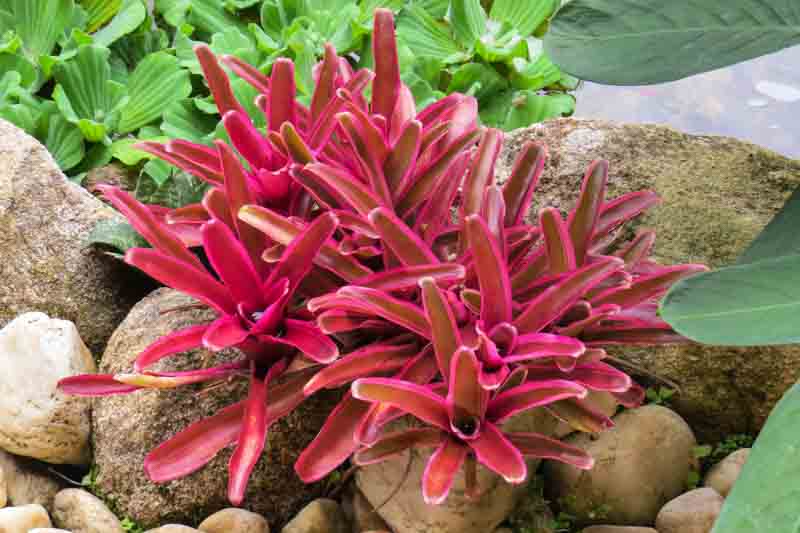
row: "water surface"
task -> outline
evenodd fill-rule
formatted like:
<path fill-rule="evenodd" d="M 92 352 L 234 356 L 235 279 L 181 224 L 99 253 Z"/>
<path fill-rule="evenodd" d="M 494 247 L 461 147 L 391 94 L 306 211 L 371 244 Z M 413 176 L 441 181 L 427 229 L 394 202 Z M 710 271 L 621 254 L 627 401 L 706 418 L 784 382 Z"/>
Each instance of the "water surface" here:
<path fill-rule="evenodd" d="M 616 87 L 586 83 L 578 90 L 575 117 L 604 119 L 626 122 L 667 124 L 683 132 L 698 134 L 727 135 L 755 143 L 791 157 L 800 158 L 800 45 L 773 54 L 728 67 L 666 84 L 634 87 Z"/>

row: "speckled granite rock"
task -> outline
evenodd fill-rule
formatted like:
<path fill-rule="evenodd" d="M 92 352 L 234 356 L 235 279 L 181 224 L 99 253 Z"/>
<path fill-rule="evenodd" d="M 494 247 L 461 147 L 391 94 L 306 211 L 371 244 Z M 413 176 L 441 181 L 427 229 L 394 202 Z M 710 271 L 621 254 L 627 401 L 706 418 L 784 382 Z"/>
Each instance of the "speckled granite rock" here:
<path fill-rule="evenodd" d="M 700 262 L 716 268 L 733 262 L 800 184 L 800 163 L 751 144 L 730 138 L 690 135 L 659 125 L 627 125 L 593 120 L 559 119 L 512 132 L 507 138 L 497 169 L 498 180 L 506 179 L 515 154 L 527 139 L 547 143 L 550 156 L 535 196 L 534 212 L 548 204 L 568 210 L 576 199 L 583 172 L 591 160 L 602 157 L 610 161 L 609 198 L 640 189 L 654 189 L 665 201 L 630 227 L 652 227 L 659 231 L 653 258 L 663 263 Z M 800 374 L 800 346 L 782 347 L 732 348 L 689 345 L 641 349 L 614 349 L 611 354 L 626 356 L 651 371 L 680 383 L 682 393 L 674 397 L 673 405 L 690 423 L 702 441 L 712 441 L 728 433 L 757 431 L 778 399 Z"/>
<path fill-rule="evenodd" d="M 33 138 L 6 121 L 0 119 L 0 279 L 5 280 L 0 286 L 0 325 L 27 311 L 41 311 L 53 317 L 69 320 L 75 323 L 84 341 L 95 355 L 99 356 L 108 338 L 127 311 L 142 295 L 142 278 L 122 263 L 99 253 L 87 245 L 87 237 L 97 222 L 120 216 L 83 189 L 67 180 L 45 148 Z"/>
<path fill-rule="evenodd" d="M 190 424 L 242 398 L 247 385 L 240 381 L 216 387 L 212 392 L 202 392 L 203 384 L 172 390 L 153 390 L 96 399 L 93 412 L 93 437 L 99 489 L 117 503 L 119 512 L 150 528 L 170 521 L 194 526 L 214 512 L 231 506 L 226 496 L 228 474 L 227 467 L 233 448 L 225 449 L 204 468 L 182 479 L 160 485 L 153 484 L 146 476 L 142 466 L 145 455 L 153 448 Z M 336 394 L 322 394 L 304 402 L 298 410 L 271 426 L 266 450 L 251 476 L 244 507 L 267 517 L 277 531 L 307 503 L 320 495 L 322 484 L 305 485 L 296 476 L 293 465 L 300 451 L 310 442 L 326 419 Z M 159 289 L 136 305 L 111 338 L 100 365 L 100 371 L 113 373 L 130 370 L 137 355 L 154 340 L 172 330 L 211 320 L 212 312 L 202 309 L 175 309 L 195 303 L 190 298 L 170 289 Z M 203 361 L 225 360 L 226 353 L 215 354 L 199 349 L 164 360 L 151 368 L 157 371 L 178 370 L 199 367 Z"/>

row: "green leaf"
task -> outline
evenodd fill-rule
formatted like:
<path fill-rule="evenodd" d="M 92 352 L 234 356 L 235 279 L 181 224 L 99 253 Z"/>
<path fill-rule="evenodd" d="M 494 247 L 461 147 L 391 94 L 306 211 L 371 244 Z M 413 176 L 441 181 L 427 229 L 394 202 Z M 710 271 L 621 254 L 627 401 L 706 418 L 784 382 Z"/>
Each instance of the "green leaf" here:
<path fill-rule="evenodd" d="M 78 126 L 90 142 L 107 141 L 106 136 L 115 125 L 118 106 L 125 104 L 124 87 L 112 80 L 109 59 L 110 52 L 108 48 L 91 45 L 85 45 L 80 47 L 73 59 L 57 64 L 54 68 L 54 75 L 58 83 L 53 91 L 53 98 L 65 118 Z"/>
<path fill-rule="evenodd" d="M 93 33 L 107 22 L 119 11 L 122 5 L 122 0 L 81 0 L 79 4 L 86 10 L 87 16 L 87 23 L 86 32 Z"/>
<path fill-rule="evenodd" d="M 234 27 L 245 30 L 245 23 L 224 8 L 224 3 L 219 0 L 156 0 L 155 5 L 156 12 L 160 13 L 168 24 L 178 28 L 187 23 L 200 30 L 212 34 L 222 32 L 229 28 Z"/>
<path fill-rule="evenodd" d="M 132 132 L 149 123 L 161 117 L 165 109 L 175 102 L 188 97 L 192 91 L 192 87 L 189 72 L 180 66 L 177 58 L 165 52 L 157 52 L 149 56 L 140 63 L 129 78 L 128 85 L 129 102 L 121 109 L 118 131 L 122 133 Z"/>
<path fill-rule="evenodd" d="M 0 53 L 0 73 L 4 73 L 15 72 L 20 74 L 20 84 L 25 87 L 31 87 L 35 89 L 38 79 L 38 72 L 36 66 L 23 56 L 15 53 Z"/>
<path fill-rule="evenodd" d="M 147 241 L 140 235 L 136 231 L 130 224 L 114 219 L 106 219 L 98 222 L 89 234 L 88 238 L 89 244 L 100 245 L 111 248 L 124 254 L 128 250 L 132 248 L 149 247 Z"/>
<path fill-rule="evenodd" d="M 800 468 L 800 448 L 797 444 L 800 424 L 800 385 L 795 384 L 783 397 L 773 410 L 760 433 L 732 490 L 726 498 L 721 514 L 715 523 L 712 533 L 793 533 L 797 531 L 797 500 L 798 480 L 795 474 Z"/>
<path fill-rule="evenodd" d="M 800 12 L 796 0 L 706 0 L 688 3 L 659 0 L 572 0 L 563 7 L 552 20 L 545 42 L 547 53 L 563 70 L 583 79 L 615 85 L 635 85 L 666 82 L 729 65 L 766 54 L 800 43 Z"/>
<path fill-rule="evenodd" d="M 475 42 L 486 32 L 487 24 L 487 17 L 479 0 L 452 0 L 450 4 L 450 19 L 455 35 L 463 46 L 467 48 L 474 46 Z"/>
<path fill-rule="evenodd" d="M 13 29 L 22 39 L 24 55 L 33 62 L 38 61 L 39 56 L 50 54 L 59 40 L 73 23 L 76 11 L 76 7 L 73 0 L 5 0 L 4 5 L 9 15 L 4 24 L 11 22 L 11 27 L 3 27 L 2 30 Z"/>
<path fill-rule="evenodd" d="M 195 105 L 193 99 L 185 99 L 173 103 L 165 110 L 161 129 L 167 137 L 178 139 L 183 139 L 199 143 L 207 143 L 218 123 L 218 117 L 201 112 Z"/>
<path fill-rule="evenodd" d="M 123 4 L 119 11 L 107 25 L 94 34 L 95 43 L 102 46 L 108 46 L 122 37 L 135 31 L 147 19 L 147 10 L 142 0 L 124 0 Z"/>
<path fill-rule="evenodd" d="M 68 122 L 64 117 L 57 113 L 51 113 L 47 125 L 44 143 L 50 153 L 58 164 L 62 171 L 66 171 L 74 167 L 80 163 L 85 154 L 85 149 L 83 136 L 81 131 L 74 125 Z"/>
<path fill-rule="evenodd" d="M 562 79 L 562 73 L 558 67 L 542 52 L 541 43 L 538 39 L 529 38 L 528 44 L 530 60 L 522 58 L 514 58 L 511 62 L 512 67 L 511 78 L 511 82 L 514 87 L 518 89 L 538 90 L 544 88 L 552 86 L 557 83 Z"/>
<path fill-rule="evenodd" d="M 155 156 L 149 153 L 134 148 L 135 145 L 143 140 L 150 140 L 165 143 L 170 139 L 165 136 L 159 136 L 141 135 L 140 138 L 127 137 L 115 140 L 111 145 L 112 156 L 128 166 L 134 166 L 146 159 L 151 159 Z"/>
<path fill-rule="evenodd" d="M 736 262 L 740 264 L 752 263 L 760 260 L 795 254 L 800 254 L 800 232 L 798 228 L 800 224 L 800 188 L 798 188 L 779 212 Z"/>
<path fill-rule="evenodd" d="M 538 123 L 548 119 L 573 114 L 575 106 L 575 100 L 573 96 L 566 94 L 541 95 L 531 91 L 520 91 L 513 94 L 509 113 L 502 127 L 508 131 Z"/>
<path fill-rule="evenodd" d="M 490 12 L 491 19 L 510 24 L 524 37 L 531 35 L 542 24 L 549 19 L 560 5 L 560 0 L 529 0 L 525 1 L 515 0 L 494 0 Z"/>
<path fill-rule="evenodd" d="M 97 143 L 87 150 L 85 155 L 79 165 L 71 169 L 73 176 L 76 175 L 84 174 L 93 169 L 107 165 L 112 160 L 112 155 L 111 146 L 101 143 Z"/>
<path fill-rule="evenodd" d="M 430 14 L 431 17 L 438 19 L 444 18 L 447 14 L 450 0 L 412 0 L 412 4 L 416 7 L 425 11 Z"/>
<path fill-rule="evenodd" d="M 468 60 L 469 56 L 454 38 L 448 25 L 436 20 L 427 12 L 416 5 L 412 6 L 402 11 L 397 20 L 397 35 L 417 56 L 436 58 L 446 64 L 453 64 Z"/>
<path fill-rule="evenodd" d="M 797 281 L 800 270 L 800 254 L 779 257 L 725 268 L 682 280 L 673 286 L 661 303 L 660 314 L 675 330 L 685 336 L 702 343 L 742 346 L 787 344 L 800 342 L 800 328 L 797 321 L 800 311 L 800 285 Z"/>
<path fill-rule="evenodd" d="M 508 88 L 508 82 L 498 73 L 496 69 L 482 63 L 473 62 L 458 67 L 452 74 L 451 80 L 447 88 L 447 93 L 458 92 L 475 96 L 481 102 L 484 100 L 504 91 Z"/>
<path fill-rule="evenodd" d="M 136 198 L 145 203 L 161 205 L 172 208 L 176 208 L 201 201 L 208 187 L 205 183 L 184 172 L 179 171 L 159 160 L 151 160 L 145 166 L 137 183 Z"/>
<path fill-rule="evenodd" d="M 509 62 L 516 58 L 528 58 L 528 46 L 526 40 L 522 38 L 519 32 L 511 26 L 507 24 L 497 24 L 495 23 L 488 26 L 489 30 L 481 38 L 476 44 L 475 50 L 480 57 L 485 61 L 490 63 L 501 62 Z"/>
<path fill-rule="evenodd" d="M 169 35 L 163 30 L 159 28 L 154 30 L 141 31 L 141 30 L 125 36 L 114 43 L 111 48 L 113 56 L 120 58 L 124 63 L 128 69 L 132 70 L 149 55 L 153 53 L 165 50 L 169 47 Z"/>

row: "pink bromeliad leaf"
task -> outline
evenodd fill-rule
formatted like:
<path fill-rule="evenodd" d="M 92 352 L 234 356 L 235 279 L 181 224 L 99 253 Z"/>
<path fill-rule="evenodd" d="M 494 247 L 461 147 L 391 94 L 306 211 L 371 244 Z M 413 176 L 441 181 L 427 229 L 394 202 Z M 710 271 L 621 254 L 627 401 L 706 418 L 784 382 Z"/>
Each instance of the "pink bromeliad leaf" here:
<path fill-rule="evenodd" d="M 448 495 L 457 474 L 460 470 L 470 449 L 458 440 L 444 436 L 439 446 L 430 458 L 423 473 L 422 495 L 426 504 L 436 505 L 442 503 Z"/>

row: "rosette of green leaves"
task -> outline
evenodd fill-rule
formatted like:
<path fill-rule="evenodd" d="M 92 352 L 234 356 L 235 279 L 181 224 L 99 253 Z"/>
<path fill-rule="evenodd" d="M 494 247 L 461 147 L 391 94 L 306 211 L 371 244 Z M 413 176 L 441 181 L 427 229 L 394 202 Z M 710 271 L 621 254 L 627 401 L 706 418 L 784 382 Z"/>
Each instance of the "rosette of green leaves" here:
<path fill-rule="evenodd" d="M 575 99 L 567 92 L 577 86 L 577 80 L 561 72 L 544 53 L 541 39 L 551 18 L 560 4 L 559 0 L 495 0 L 486 12 L 480 0 L 453 0 L 446 2 L 429 0 L 411 3 L 402 10 L 398 19 L 398 34 L 406 50 L 402 61 L 405 80 L 411 87 L 420 106 L 444 93 L 459 92 L 474 95 L 479 100 L 481 120 L 487 125 L 510 130 L 554 117 L 570 115 L 574 111 Z"/>

